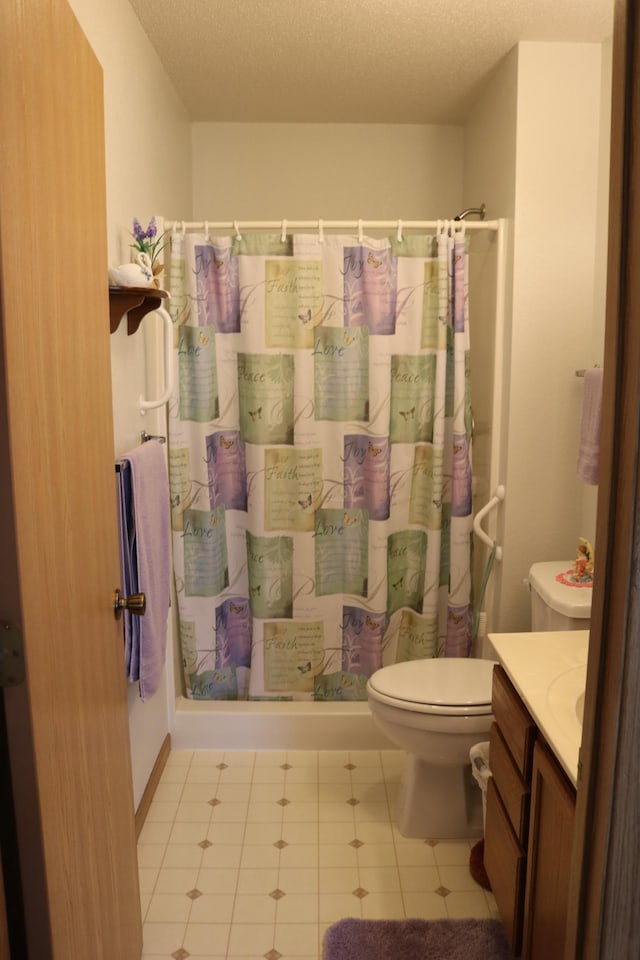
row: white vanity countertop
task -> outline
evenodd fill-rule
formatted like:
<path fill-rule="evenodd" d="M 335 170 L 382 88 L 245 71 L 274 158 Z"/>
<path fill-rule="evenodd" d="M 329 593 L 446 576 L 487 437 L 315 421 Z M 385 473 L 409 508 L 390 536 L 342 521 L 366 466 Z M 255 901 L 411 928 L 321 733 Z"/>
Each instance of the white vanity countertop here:
<path fill-rule="evenodd" d="M 536 724 L 575 787 L 577 780 L 578 758 L 582 735 L 582 716 L 581 709 L 585 687 L 589 631 L 558 631 L 503 634 L 490 634 L 489 639 L 497 657 L 525 704 Z"/>

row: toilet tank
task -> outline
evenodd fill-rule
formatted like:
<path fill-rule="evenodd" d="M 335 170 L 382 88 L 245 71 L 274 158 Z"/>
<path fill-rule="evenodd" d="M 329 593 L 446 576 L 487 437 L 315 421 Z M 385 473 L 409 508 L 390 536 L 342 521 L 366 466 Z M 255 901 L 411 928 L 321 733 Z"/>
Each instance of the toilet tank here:
<path fill-rule="evenodd" d="M 536 562 L 530 568 L 528 581 L 530 589 L 532 631 L 566 630 L 582 630 L 589 629 L 591 612 L 592 586 L 569 585 L 557 580 L 557 576 L 572 571 L 573 561 Z"/>

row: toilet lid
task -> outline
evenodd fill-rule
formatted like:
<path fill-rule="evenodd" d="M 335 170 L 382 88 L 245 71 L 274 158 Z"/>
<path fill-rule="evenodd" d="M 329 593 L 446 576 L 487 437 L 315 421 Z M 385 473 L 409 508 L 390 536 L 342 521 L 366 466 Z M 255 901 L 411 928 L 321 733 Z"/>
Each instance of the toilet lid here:
<path fill-rule="evenodd" d="M 370 693 L 380 701 L 418 711 L 449 715 L 472 715 L 487 714 L 491 712 L 492 681 L 494 661 L 471 658 L 432 658 L 422 660 L 397 663 L 378 670 L 371 676 L 368 685 Z"/>

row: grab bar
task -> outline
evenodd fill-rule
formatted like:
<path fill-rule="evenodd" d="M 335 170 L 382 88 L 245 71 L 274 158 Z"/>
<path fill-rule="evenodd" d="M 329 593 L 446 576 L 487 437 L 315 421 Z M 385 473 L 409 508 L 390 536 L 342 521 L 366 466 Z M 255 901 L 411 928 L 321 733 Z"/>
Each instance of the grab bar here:
<path fill-rule="evenodd" d="M 148 410 L 157 408 L 167 403 L 171 396 L 173 388 L 173 326 L 171 318 L 167 310 L 162 306 L 157 308 L 154 312 L 160 315 L 163 319 L 164 333 L 165 361 L 164 360 L 165 374 L 165 388 L 160 397 L 155 400 L 145 400 L 141 394 L 139 402 L 141 415 Z"/>
<path fill-rule="evenodd" d="M 498 561 L 502 559 L 502 547 L 496 544 L 481 527 L 481 523 L 485 516 L 489 513 L 505 499 L 505 489 L 503 485 L 499 485 L 494 496 L 488 502 L 476 515 L 473 521 L 473 531 L 481 542 L 491 548 L 496 547 L 495 557 Z"/>

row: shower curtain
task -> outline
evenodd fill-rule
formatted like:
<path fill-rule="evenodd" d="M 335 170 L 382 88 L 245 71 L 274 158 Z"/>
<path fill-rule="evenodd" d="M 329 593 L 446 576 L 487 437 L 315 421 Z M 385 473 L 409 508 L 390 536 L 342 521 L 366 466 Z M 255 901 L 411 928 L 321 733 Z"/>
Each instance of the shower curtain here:
<path fill-rule="evenodd" d="M 175 390 L 170 406 L 170 480 L 178 618 L 187 695 L 193 699 L 364 700 L 367 676 L 387 663 L 437 656 L 467 656 L 471 640 L 471 418 L 469 393 L 468 242 L 462 224 L 444 223 L 433 234 L 398 238 L 251 234 L 222 237 L 176 232 L 171 236 L 170 310 L 175 327 Z"/>

